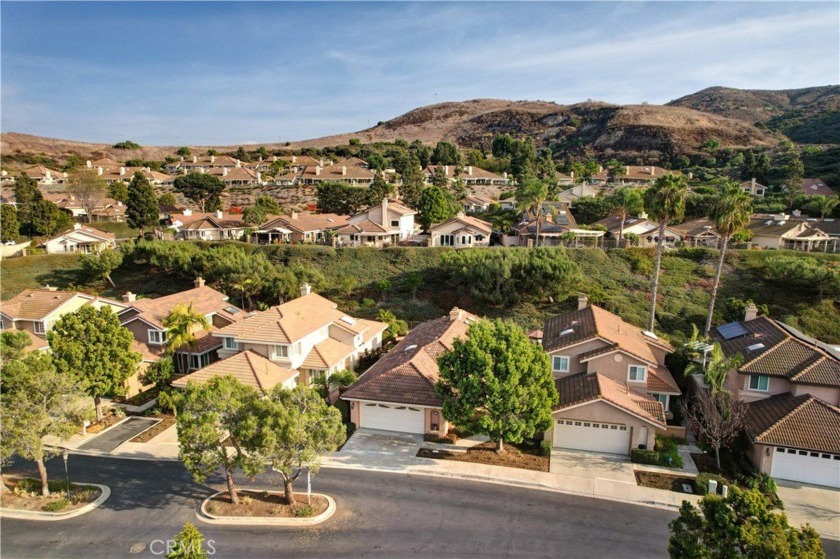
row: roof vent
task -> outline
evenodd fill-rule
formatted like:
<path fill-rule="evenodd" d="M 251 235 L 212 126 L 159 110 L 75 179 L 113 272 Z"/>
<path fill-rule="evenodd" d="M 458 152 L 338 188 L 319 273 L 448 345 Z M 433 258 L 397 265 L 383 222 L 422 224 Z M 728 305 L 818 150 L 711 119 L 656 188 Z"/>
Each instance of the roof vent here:
<path fill-rule="evenodd" d="M 358 322 L 353 318 L 349 316 L 345 315 L 339 319 L 343 322 L 350 325 L 354 325 Z"/>
<path fill-rule="evenodd" d="M 766 346 L 762 343 L 759 343 L 748 346 L 746 349 L 751 352 L 752 351 L 756 351 L 764 348 Z"/>
<path fill-rule="evenodd" d="M 412 351 L 418 347 L 416 344 L 411 344 L 404 349 L 404 352 Z"/>
<path fill-rule="evenodd" d="M 574 329 L 570 328 L 568 329 L 566 329 L 560 332 L 560 336 L 566 336 L 572 334 L 574 331 Z"/>

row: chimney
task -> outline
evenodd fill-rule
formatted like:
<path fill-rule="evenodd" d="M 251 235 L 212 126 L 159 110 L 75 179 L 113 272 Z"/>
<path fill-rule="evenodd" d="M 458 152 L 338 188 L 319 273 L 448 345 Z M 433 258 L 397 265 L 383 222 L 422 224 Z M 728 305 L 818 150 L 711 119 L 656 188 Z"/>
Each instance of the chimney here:
<path fill-rule="evenodd" d="M 182 174 L 184 175 L 188 174 L 188 169 L 185 167 L 183 167 L 182 170 Z"/>
<path fill-rule="evenodd" d="M 801 215 L 801 211 L 797 209 L 798 210 L 793 210 L 792 213 L 793 217 L 800 217 Z"/>
<path fill-rule="evenodd" d="M 222 177 L 227 176 L 228 172 L 228 168 L 226 167 L 222 167 Z"/>
<path fill-rule="evenodd" d="M 97 175 L 101 176 L 102 174 L 103 176 L 104 169 L 100 166 L 98 167 L 97 168 Z"/>
<path fill-rule="evenodd" d="M 256 173 L 256 179 L 258 183 L 261 183 L 261 173 L 262 172 L 258 171 Z"/>
<path fill-rule="evenodd" d="M 321 174 L 321 169 L 322 169 L 320 165 L 319 165 L 315 167 L 315 175 L 318 176 Z"/>
<path fill-rule="evenodd" d="M 346 166 L 342 166 L 341 169 L 342 176 L 346 176 L 347 172 L 347 168 Z"/>
<path fill-rule="evenodd" d="M 603 172 L 603 166 L 599 165 L 599 174 Z"/>
<path fill-rule="evenodd" d="M 445 173 L 448 177 L 449 171 L 449 165 L 445 165 L 444 168 Z"/>
<path fill-rule="evenodd" d="M 655 176 L 655 166 L 651 165 L 650 168 L 650 174 L 651 176 Z"/>
<path fill-rule="evenodd" d="M 453 307 L 449 313 L 449 317 L 452 322 L 458 321 L 463 319 L 463 312 L 460 308 L 456 307 Z"/>
<path fill-rule="evenodd" d="M 751 302 L 745 309 L 744 321 L 750 321 L 756 318 L 758 314 L 758 310 L 755 304 Z"/>
<path fill-rule="evenodd" d="M 192 210 L 188 208 L 186 209 L 184 209 L 183 214 L 185 216 L 191 216 L 192 214 Z"/>
<path fill-rule="evenodd" d="M 197 163 L 197 156 L 193 156 L 192 158 L 192 162 L 195 163 Z"/>
<path fill-rule="evenodd" d="M 625 166 L 625 175 L 630 175 L 630 168 L 629 166 Z"/>
<path fill-rule="evenodd" d="M 83 226 L 79 223 L 74 223 L 73 228 L 75 230 L 80 230 L 82 227 Z"/>
<path fill-rule="evenodd" d="M 690 180 L 693 179 L 693 172 L 689 172 L 688 175 L 688 177 Z"/>
<path fill-rule="evenodd" d="M 753 177 L 750 182 L 750 192 L 753 194 L 755 194 L 756 188 L 756 179 Z"/>
<path fill-rule="evenodd" d="M 223 217 L 223 211 L 221 210 L 217 210 L 215 211 L 215 215 L 218 219 L 222 219 Z"/>
<path fill-rule="evenodd" d="M 300 215 L 296 212 L 292 212 L 291 215 L 291 219 L 293 220 L 297 220 L 299 216 Z"/>
<path fill-rule="evenodd" d="M 578 310 L 580 310 L 585 309 L 588 305 L 588 299 L 587 295 L 583 294 L 579 295 L 577 299 L 578 303 Z"/>
<path fill-rule="evenodd" d="M 120 176 L 125 175 L 126 171 L 126 168 L 123 166 L 122 166 L 119 168 L 120 172 Z"/>
<path fill-rule="evenodd" d="M 467 174 L 471 176 L 473 173 L 473 168 L 472 166 L 468 166 L 467 169 Z"/>
<path fill-rule="evenodd" d="M 203 174 L 205 173 L 205 169 L 204 167 L 200 167 L 199 170 L 200 173 Z"/>
<path fill-rule="evenodd" d="M 194 281 L 194 287 L 197 288 L 204 287 L 205 285 L 205 281 L 203 277 L 199 276 Z"/>
<path fill-rule="evenodd" d="M 456 215 L 456 217 L 463 219 L 465 216 L 465 215 L 464 211 L 458 211 Z"/>
<path fill-rule="evenodd" d="M 92 162 L 89 160 L 87 160 L 86 163 L 86 167 L 90 169 L 91 167 L 92 169 Z"/>
<path fill-rule="evenodd" d="M 648 218 L 648 214 L 645 212 L 643 211 L 639 213 L 638 217 L 641 219 L 646 219 Z"/>
<path fill-rule="evenodd" d="M 324 165 L 324 161 L 322 157 L 320 160 L 319 158 L 319 162 L 318 166 L 323 167 Z"/>
<path fill-rule="evenodd" d="M 305 282 L 301 285 L 300 290 L 301 296 L 305 296 L 310 294 L 312 290 L 311 285 Z"/>
<path fill-rule="evenodd" d="M 211 155 L 210 158 L 210 162 L 213 163 L 214 163 L 216 158 L 215 159 L 215 155 Z"/>
<path fill-rule="evenodd" d="M 382 226 L 386 228 L 389 226 L 388 219 L 388 201 L 387 196 L 382 199 L 381 205 L 381 209 L 382 215 L 381 222 Z"/>
<path fill-rule="evenodd" d="M 44 286 L 44 289 L 51 292 L 55 292 L 59 289 L 57 287 L 51 286 L 48 284 Z"/>
<path fill-rule="evenodd" d="M 291 160 L 292 163 L 296 163 L 297 157 L 294 155 L 292 155 Z"/>
<path fill-rule="evenodd" d="M 237 159 L 236 162 L 236 167 L 239 168 L 242 166 L 241 161 Z"/>
<path fill-rule="evenodd" d="M 122 301 L 128 303 L 130 303 L 136 301 L 136 294 L 133 293 L 129 291 L 122 295 Z"/>

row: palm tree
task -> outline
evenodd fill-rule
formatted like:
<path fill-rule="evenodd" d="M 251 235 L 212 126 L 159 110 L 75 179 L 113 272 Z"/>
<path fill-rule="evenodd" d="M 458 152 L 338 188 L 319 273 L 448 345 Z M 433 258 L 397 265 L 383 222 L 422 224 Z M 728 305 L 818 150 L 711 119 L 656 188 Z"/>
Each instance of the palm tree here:
<path fill-rule="evenodd" d="M 823 196 L 814 196 L 809 206 L 815 210 L 820 212 L 820 218 L 824 219 L 826 215 L 831 213 L 840 201 L 840 195 L 836 196 Z"/>
<path fill-rule="evenodd" d="M 619 248 L 624 245 L 624 224 L 628 215 L 639 214 L 644 210 L 644 202 L 640 191 L 633 188 L 625 186 L 617 189 L 607 198 L 612 208 L 612 214 L 621 217 L 619 229 L 618 246 Z"/>
<path fill-rule="evenodd" d="M 729 371 L 734 370 L 741 366 L 744 357 L 739 353 L 729 358 L 726 357 L 719 343 L 714 343 L 708 357 L 705 362 L 705 370 L 703 365 L 694 361 L 686 367 L 685 373 L 688 377 L 694 374 L 702 374 L 706 383 L 710 386 L 710 390 L 713 396 L 723 390 L 725 386 L 725 382 Z"/>
<path fill-rule="evenodd" d="M 652 296 L 649 321 L 649 331 L 654 332 L 655 317 L 661 260 L 665 238 L 665 227 L 671 222 L 681 220 L 684 215 L 685 206 L 686 186 L 685 179 L 681 176 L 667 174 L 656 180 L 655 184 L 645 192 L 644 205 L 651 217 L 659 223 L 658 239 L 652 284 Z"/>
<path fill-rule="evenodd" d="M 536 237 L 535 246 L 539 246 L 542 226 L 542 222 L 544 215 L 544 207 L 548 194 L 548 190 L 545 183 L 537 179 L 526 179 L 516 191 L 517 211 L 524 212 L 529 215 L 533 212 L 536 220 Z"/>
<path fill-rule="evenodd" d="M 741 189 L 737 184 L 726 182 L 721 185 L 719 196 L 712 206 L 709 216 L 721 238 L 720 252 L 704 329 L 704 336 L 708 336 L 710 332 L 716 299 L 728 243 L 732 235 L 745 227 L 749 222 L 752 211 L 752 197 Z"/>
<path fill-rule="evenodd" d="M 176 351 L 185 346 L 193 348 L 196 342 L 195 331 L 197 327 L 207 331 L 211 330 L 211 325 L 206 316 L 195 311 L 191 301 L 189 305 L 181 304 L 176 305 L 164 320 L 163 325 L 166 329 L 167 334 L 166 343 L 167 352 L 174 356 Z M 176 368 L 182 369 L 180 360 L 175 359 Z"/>

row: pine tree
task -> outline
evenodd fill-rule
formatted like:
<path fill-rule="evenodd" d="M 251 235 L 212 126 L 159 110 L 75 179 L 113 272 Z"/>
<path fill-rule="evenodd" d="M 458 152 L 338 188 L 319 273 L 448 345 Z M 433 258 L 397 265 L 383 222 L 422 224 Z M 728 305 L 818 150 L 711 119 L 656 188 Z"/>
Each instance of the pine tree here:
<path fill-rule="evenodd" d="M 159 213 L 158 204 L 152 186 L 142 173 L 136 172 L 128 187 L 126 206 L 126 220 L 131 227 L 140 229 L 142 235 L 146 227 L 153 227 L 159 223 Z"/>

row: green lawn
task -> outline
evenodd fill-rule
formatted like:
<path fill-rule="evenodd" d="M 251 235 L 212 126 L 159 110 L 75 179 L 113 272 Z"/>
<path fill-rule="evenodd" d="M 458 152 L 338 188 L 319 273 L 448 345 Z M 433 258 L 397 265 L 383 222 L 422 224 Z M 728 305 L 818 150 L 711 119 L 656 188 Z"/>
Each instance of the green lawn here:
<path fill-rule="evenodd" d="M 127 238 L 137 238 L 140 233 L 139 229 L 132 228 L 125 222 L 95 222 L 86 225 L 99 230 L 114 233 L 118 239 Z"/>

